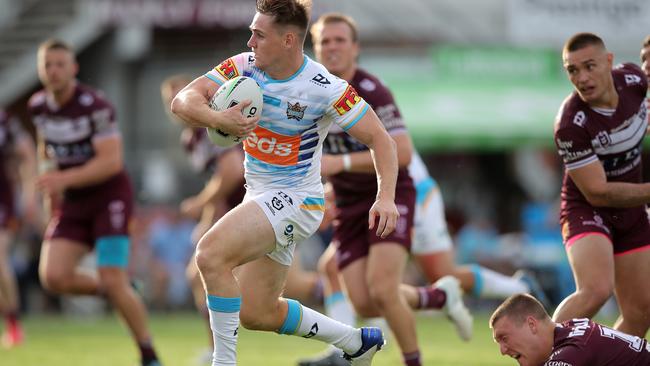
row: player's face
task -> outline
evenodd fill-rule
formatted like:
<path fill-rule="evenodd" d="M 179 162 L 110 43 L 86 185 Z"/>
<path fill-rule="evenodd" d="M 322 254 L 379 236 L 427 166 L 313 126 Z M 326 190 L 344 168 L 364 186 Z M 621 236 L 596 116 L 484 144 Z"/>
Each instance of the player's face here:
<path fill-rule="evenodd" d="M 346 23 L 342 22 L 334 22 L 332 23 L 324 24 L 318 37 L 314 41 L 314 49 L 317 60 L 321 63 L 332 73 L 338 76 L 348 73 L 355 67 L 359 51 L 358 43 L 352 40 L 352 31 Z"/>
<path fill-rule="evenodd" d="M 641 51 L 641 56 L 642 68 L 645 74 L 649 81 L 650 81 L 650 46 L 645 46 Z"/>
<path fill-rule="evenodd" d="M 493 331 L 493 337 L 495 341 L 499 346 L 501 354 L 509 356 L 517 360 L 518 364 L 522 366 L 536 366 L 544 363 L 550 355 L 546 354 L 543 348 L 540 349 L 539 334 L 534 331 L 529 323 L 525 322 L 519 326 L 506 316 L 501 318 L 494 324 Z"/>
<path fill-rule="evenodd" d="M 275 24 L 272 16 L 265 15 L 257 12 L 250 26 L 252 34 L 246 45 L 255 53 L 255 66 L 263 70 L 274 64 L 280 57 L 283 44 L 283 33 L 279 26 Z"/>
<path fill-rule="evenodd" d="M 70 86 L 76 76 L 78 69 L 77 64 L 72 53 L 62 49 L 52 49 L 44 51 L 38 53 L 38 72 L 40 80 L 46 89 L 55 93 L 63 91 Z"/>
<path fill-rule="evenodd" d="M 610 87 L 614 87 L 611 83 L 611 73 L 613 56 L 601 47 L 591 45 L 572 52 L 563 54 L 564 67 L 569 78 L 582 100 L 589 104 L 596 104 L 608 101 L 603 100 Z"/>

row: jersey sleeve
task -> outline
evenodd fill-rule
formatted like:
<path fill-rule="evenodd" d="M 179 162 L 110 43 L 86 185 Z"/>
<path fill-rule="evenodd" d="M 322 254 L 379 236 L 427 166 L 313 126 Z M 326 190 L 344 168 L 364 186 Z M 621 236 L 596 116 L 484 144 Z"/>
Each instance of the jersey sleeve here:
<path fill-rule="evenodd" d="M 406 132 L 406 127 L 399 109 L 390 90 L 383 84 L 379 84 L 371 94 L 367 95 L 363 93 L 363 86 L 361 87 L 364 98 L 372 107 L 375 112 L 387 131 L 392 135 Z"/>
<path fill-rule="evenodd" d="M 244 52 L 229 58 L 225 60 L 204 75 L 221 86 L 228 80 L 244 74 L 244 70 L 254 63 L 254 55 L 250 52 Z"/>
<path fill-rule="evenodd" d="M 625 82 L 627 86 L 632 88 L 642 96 L 645 97 L 648 89 L 648 79 L 645 75 L 642 69 L 637 65 L 633 63 L 624 63 L 616 66 L 616 69 L 620 71 L 624 74 Z"/>
<path fill-rule="evenodd" d="M 561 121 L 558 128 L 555 132 L 555 142 L 558 152 L 564 163 L 566 170 L 573 170 L 590 164 L 598 160 L 598 158 L 592 146 L 590 137 L 586 130 L 581 127 L 578 123 Z M 579 121 L 581 117 L 580 114 L 584 112 L 578 112 L 572 119 Z"/>
<path fill-rule="evenodd" d="M 115 111 L 112 105 L 104 99 L 98 98 L 92 106 L 92 109 L 90 113 L 90 117 L 94 132 L 93 139 L 119 135 L 119 130 L 115 115 Z"/>
<path fill-rule="evenodd" d="M 365 100 L 359 96 L 355 89 L 344 80 L 336 78 L 333 82 L 337 84 L 331 93 L 326 115 L 332 119 L 342 130 L 347 131 L 353 126 L 367 113 L 369 106 Z"/>

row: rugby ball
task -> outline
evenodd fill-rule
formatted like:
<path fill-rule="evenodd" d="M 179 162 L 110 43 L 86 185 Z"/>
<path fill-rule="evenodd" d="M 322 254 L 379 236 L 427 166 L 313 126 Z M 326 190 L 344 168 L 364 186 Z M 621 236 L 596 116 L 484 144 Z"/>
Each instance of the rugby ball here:
<path fill-rule="evenodd" d="M 220 111 L 227 109 L 234 106 L 247 99 L 252 100 L 251 104 L 242 110 L 242 114 L 247 117 L 253 117 L 262 113 L 263 101 L 262 91 L 255 80 L 251 78 L 243 76 L 239 76 L 225 82 L 217 91 L 210 100 L 209 107 L 215 110 Z M 208 135 L 211 141 L 215 144 L 222 147 L 229 147 L 241 142 L 248 136 L 235 136 L 215 128 L 207 128 Z"/>

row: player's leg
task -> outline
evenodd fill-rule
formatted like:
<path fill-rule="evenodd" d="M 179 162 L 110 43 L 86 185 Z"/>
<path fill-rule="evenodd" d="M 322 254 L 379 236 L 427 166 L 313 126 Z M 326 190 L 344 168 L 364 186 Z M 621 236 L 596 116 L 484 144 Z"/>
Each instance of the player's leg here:
<path fill-rule="evenodd" d="M 616 296 L 621 313 L 620 317 L 614 327 L 623 332 L 644 338 L 650 326 L 650 281 L 647 280 L 650 276 L 650 246 L 640 250 L 614 256 L 615 268 Z"/>
<path fill-rule="evenodd" d="M 157 356 L 153 346 L 151 336 L 147 322 L 147 312 L 141 298 L 131 286 L 127 270 L 130 242 L 127 236 L 119 235 L 98 238 L 96 245 L 97 260 L 100 285 L 103 293 L 115 308 L 127 325 L 140 350 L 142 365 L 159 365 Z"/>
<path fill-rule="evenodd" d="M 552 319 L 557 322 L 565 321 L 574 318 L 592 318 L 611 295 L 614 288 L 614 258 L 611 240 L 603 234 L 591 232 L 581 236 L 574 237 L 574 240 L 569 239 L 567 252 L 570 264 L 573 272 L 576 285 L 576 291 L 561 302 L 556 309 Z"/>
<path fill-rule="evenodd" d="M 205 319 L 208 332 L 210 345 L 213 346 L 212 332 L 211 331 L 209 321 L 209 314 L 206 308 L 206 299 L 205 292 L 198 268 L 195 259 L 195 255 L 193 254 L 188 263 L 186 269 L 186 277 L 191 288 L 194 303 L 196 308 L 204 319 Z"/>
<path fill-rule="evenodd" d="M 10 261 L 10 247 L 12 235 L 8 230 L 5 230 L 0 227 L 0 314 L 4 316 L 5 327 L 2 336 L 2 344 L 6 347 L 12 347 L 21 343 L 23 338 L 23 334 L 18 317 L 19 309 L 17 285 L 15 276 Z"/>
<path fill-rule="evenodd" d="M 322 289 L 322 284 L 320 276 L 316 271 L 305 270 L 302 266 L 302 262 L 299 255 L 295 255 L 292 263 L 288 270 L 288 271 L 284 293 L 286 297 L 296 299 L 302 302 L 311 303 L 318 303 L 322 301 L 323 294 Z"/>
<path fill-rule="evenodd" d="M 196 254 L 196 261 L 205 289 L 214 344 L 213 365 L 236 365 L 237 330 L 239 325 L 239 318 L 241 306 L 241 293 L 233 272 L 236 267 L 262 257 L 275 248 L 275 237 L 273 229 L 265 214 L 255 202 L 250 200 L 234 208 L 221 218 L 201 239 L 198 244 Z"/>
<path fill-rule="evenodd" d="M 356 316 L 353 308 L 344 292 L 336 259 L 336 245 L 330 244 L 322 254 L 318 262 L 318 271 L 321 275 L 323 285 L 324 301 L 325 310 L 328 316 L 345 324 L 354 326 Z"/>
<path fill-rule="evenodd" d="M 414 315 L 404 293 L 400 290 L 403 272 L 407 261 L 408 253 L 404 247 L 396 243 L 380 243 L 371 246 L 367 261 L 367 272 L 366 276 L 369 296 L 372 302 L 388 323 L 396 339 L 405 358 L 419 354 L 419 348 L 417 339 Z"/>
<path fill-rule="evenodd" d="M 339 272 L 336 257 L 336 245 L 331 243 L 321 255 L 318 262 L 317 268 L 322 280 L 323 288 L 325 313 L 327 316 L 342 323 L 352 326 L 355 324 L 355 313 L 343 290 L 341 282 L 339 278 Z M 317 355 L 303 359 L 298 362 L 298 366 L 342 366 L 349 365 L 347 361 L 343 359 L 343 352 L 338 348 L 332 346 L 323 352 Z"/>
<path fill-rule="evenodd" d="M 90 252 L 90 246 L 78 241 L 59 237 L 47 239 L 43 242 L 41 250 L 39 268 L 39 277 L 44 288 L 51 292 L 58 294 L 95 295 L 99 294 L 99 282 L 97 277 L 92 273 L 86 270 L 78 268 L 78 265 L 85 255 Z"/>
<path fill-rule="evenodd" d="M 454 262 L 452 240 L 449 234 L 445 217 L 443 200 L 439 189 L 431 189 L 425 199 L 416 206 L 414 225 L 414 233 L 411 251 L 420 268 L 430 283 L 434 283 L 444 276 L 451 275 L 458 279 L 464 291 L 477 297 L 496 298 L 506 298 L 514 293 L 529 292 L 534 290 L 520 278 L 506 276 L 478 265 L 459 266 Z M 534 295 L 542 301 L 546 301 L 546 296 L 538 291 Z"/>

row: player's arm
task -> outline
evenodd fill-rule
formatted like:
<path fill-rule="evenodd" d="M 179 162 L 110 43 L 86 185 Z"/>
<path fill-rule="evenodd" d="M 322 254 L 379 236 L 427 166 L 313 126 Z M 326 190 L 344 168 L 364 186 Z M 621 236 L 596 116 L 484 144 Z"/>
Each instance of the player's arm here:
<path fill-rule="evenodd" d="M 52 179 L 59 179 L 62 189 L 69 188 L 79 188 L 94 185 L 103 182 L 122 171 L 123 167 L 122 138 L 118 133 L 93 139 L 94 156 L 82 165 L 55 172 L 50 173 Z"/>
<path fill-rule="evenodd" d="M 579 168 L 568 170 L 568 174 L 591 205 L 595 207 L 618 207 L 622 208 L 640 206 L 650 202 L 650 183 L 636 183 L 614 182 L 607 182 L 606 175 L 604 169 L 600 161 L 597 161 Z"/>
<path fill-rule="evenodd" d="M 371 107 L 366 112 L 357 123 L 347 130 L 349 134 L 369 148 L 377 175 L 378 188 L 376 200 L 369 213 L 369 228 L 373 229 L 375 222 L 375 218 L 379 216 L 379 223 L 377 229 L 377 235 L 384 238 L 394 230 L 399 214 L 394 202 L 397 176 L 398 172 L 398 162 L 395 142 L 384 128 L 379 119 Z"/>
<path fill-rule="evenodd" d="M 209 107 L 209 102 L 214 93 L 219 89 L 219 84 L 205 76 L 200 76 L 189 84 L 176 95 L 172 101 L 171 106 L 171 111 L 188 125 L 194 127 L 205 127 L 218 128 L 228 133 L 239 136 L 245 136 L 255 128 L 259 117 L 251 117 L 247 118 L 242 115 L 242 109 L 250 105 L 251 101 L 246 100 L 237 105 L 222 111 L 215 111 Z"/>
<path fill-rule="evenodd" d="M 359 151 L 347 154 L 333 155 L 327 154 L 323 156 L 322 165 L 322 175 L 327 176 L 337 174 L 346 170 L 344 159 L 349 159 L 350 165 L 347 171 L 361 173 L 375 173 L 375 168 L 372 156 L 369 151 Z M 405 131 L 391 136 L 396 145 L 398 167 L 402 168 L 407 167 L 410 163 L 413 151 L 413 145 L 409 134 Z"/>
<path fill-rule="evenodd" d="M 217 204 L 224 200 L 240 186 L 243 184 L 243 176 L 244 172 L 242 151 L 236 147 L 223 153 L 220 157 L 217 166 L 217 170 L 208 181 L 202 190 L 196 195 L 184 201 L 181 205 L 181 211 L 185 214 L 191 216 L 195 212 L 203 208 L 212 203 Z"/>

